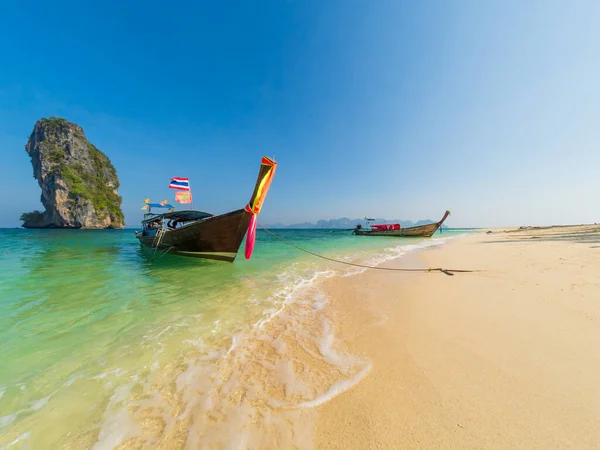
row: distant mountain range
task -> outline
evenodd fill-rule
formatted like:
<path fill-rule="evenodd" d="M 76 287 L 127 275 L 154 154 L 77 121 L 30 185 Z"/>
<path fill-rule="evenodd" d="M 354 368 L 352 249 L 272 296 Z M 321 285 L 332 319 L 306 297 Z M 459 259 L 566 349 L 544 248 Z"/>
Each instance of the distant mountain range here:
<path fill-rule="evenodd" d="M 358 224 L 365 225 L 365 219 L 352 219 L 345 217 L 341 218 L 328 220 L 319 220 L 315 223 L 308 222 L 286 225 L 279 223 L 264 225 L 266 228 L 279 229 L 341 229 L 354 228 Z M 436 222 L 432 220 L 420 220 L 416 222 L 408 220 L 389 220 L 382 218 L 373 218 L 376 220 L 372 223 L 400 223 L 403 228 L 429 224 Z"/>

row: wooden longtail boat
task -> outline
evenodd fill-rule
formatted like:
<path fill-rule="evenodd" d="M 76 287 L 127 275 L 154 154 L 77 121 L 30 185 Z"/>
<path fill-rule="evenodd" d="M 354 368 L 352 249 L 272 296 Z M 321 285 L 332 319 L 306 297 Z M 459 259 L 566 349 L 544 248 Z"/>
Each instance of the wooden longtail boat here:
<path fill-rule="evenodd" d="M 246 258 L 249 259 L 253 249 L 256 227 L 256 216 L 260 211 L 276 169 L 277 163 L 269 158 L 263 156 L 257 181 L 249 203 L 244 208 L 219 215 L 213 215 L 202 211 L 190 210 L 172 211 L 161 214 L 145 213 L 141 232 L 136 232 L 136 237 L 143 246 L 163 252 L 184 256 L 234 262 L 245 234 L 248 230 L 248 237 L 246 245 Z M 157 204 L 150 204 L 155 207 L 172 207 L 171 205 Z"/>
<path fill-rule="evenodd" d="M 359 223 L 352 233 L 359 236 L 379 236 L 402 237 L 430 237 L 439 229 L 450 213 L 450 211 L 446 211 L 440 222 L 430 224 L 404 228 L 402 228 L 396 223 L 396 227 L 392 226 L 388 227 L 391 229 L 377 229 L 378 226 L 372 224 L 371 229 L 364 229 Z"/>

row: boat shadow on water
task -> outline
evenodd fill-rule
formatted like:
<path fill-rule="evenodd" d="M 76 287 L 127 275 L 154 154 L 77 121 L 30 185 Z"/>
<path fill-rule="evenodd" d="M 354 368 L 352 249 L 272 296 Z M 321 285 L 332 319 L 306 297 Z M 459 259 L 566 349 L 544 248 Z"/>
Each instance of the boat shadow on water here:
<path fill-rule="evenodd" d="M 164 268 L 173 269 L 182 268 L 180 269 L 189 268 L 207 267 L 206 268 L 222 266 L 224 265 L 222 261 L 199 258 L 191 258 L 170 253 L 163 250 L 158 250 L 140 246 L 137 250 L 137 253 L 145 266 L 150 266 L 157 269 Z"/>

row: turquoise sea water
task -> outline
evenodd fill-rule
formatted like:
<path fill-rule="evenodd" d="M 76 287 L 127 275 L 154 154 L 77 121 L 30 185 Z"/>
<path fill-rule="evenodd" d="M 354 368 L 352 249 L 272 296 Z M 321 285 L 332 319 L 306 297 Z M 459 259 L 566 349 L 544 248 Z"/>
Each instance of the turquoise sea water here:
<path fill-rule="evenodd" d="M 153 448 L 178 436 L 191 448 L 204 442 L 227 445 L 228 435 L 243 436 L 249 429 L 246 419 L 255 415 L 258 402 L 285 402 L 289 405 L 310 405 L 359 371 L 358 362 L 336 356 L 329 346 L 326 321 L 316 322 L 323 301 L 316 286 L 321 278 L 355 274 L 358 269 L 320 260 L 296 250 L 259 230 L 252 260 L 243 259 L 243 246 L 234 264 L 184 258 L 168 255 L 155 260 L 141 250 L 132 230 L 85 231 L 0 229 L 0 448 L 116 448 Z M 328 256 L 358 263 L 375 264 L 427 245 L 441 243 L 465 230 L 445 231 L 428 240 L 361 237 L 325 230 L 273 230 L 300 247 Z M 303 381 L 301 374 L 312 373 L 292 346 L 306 339 L 303 350 L 314 353 L 311 358 L 321 358 L 319 372 Z M 258 373 L 267 380 L 273 375 L 273 383 L 254 383 L 250 380 Z M 279 393 L 271 390 L 278 382 L 286 387 Z M 335 367 L 325 374 L 324 364 Z M 253 440 L 245 436 L 247 447 Z"/>

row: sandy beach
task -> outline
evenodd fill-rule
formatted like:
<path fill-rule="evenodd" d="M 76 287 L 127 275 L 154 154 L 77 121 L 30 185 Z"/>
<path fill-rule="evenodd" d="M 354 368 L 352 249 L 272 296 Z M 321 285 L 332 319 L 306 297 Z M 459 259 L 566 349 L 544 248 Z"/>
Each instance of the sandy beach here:
<path fill-rule="evenodd" d="M 600 448 L 600 226 L 575 226 L 500 230 L 459 238 L 446 245 L 423 252 L 411 259 L 403 258 L 387 263 L 385 267 L 437 267 L 480 270 L 451 276 L 440 273 L 408 273 L 371 270 L 353 277 L 326 280 L 325 289 L 330 299 L 327 312 L 332 318 L 336 334 L 351 352 L 371 361 L 373 369 L 360 383 L 319 407 L 315 447 L 322 449 L 474 448 Z"/>

